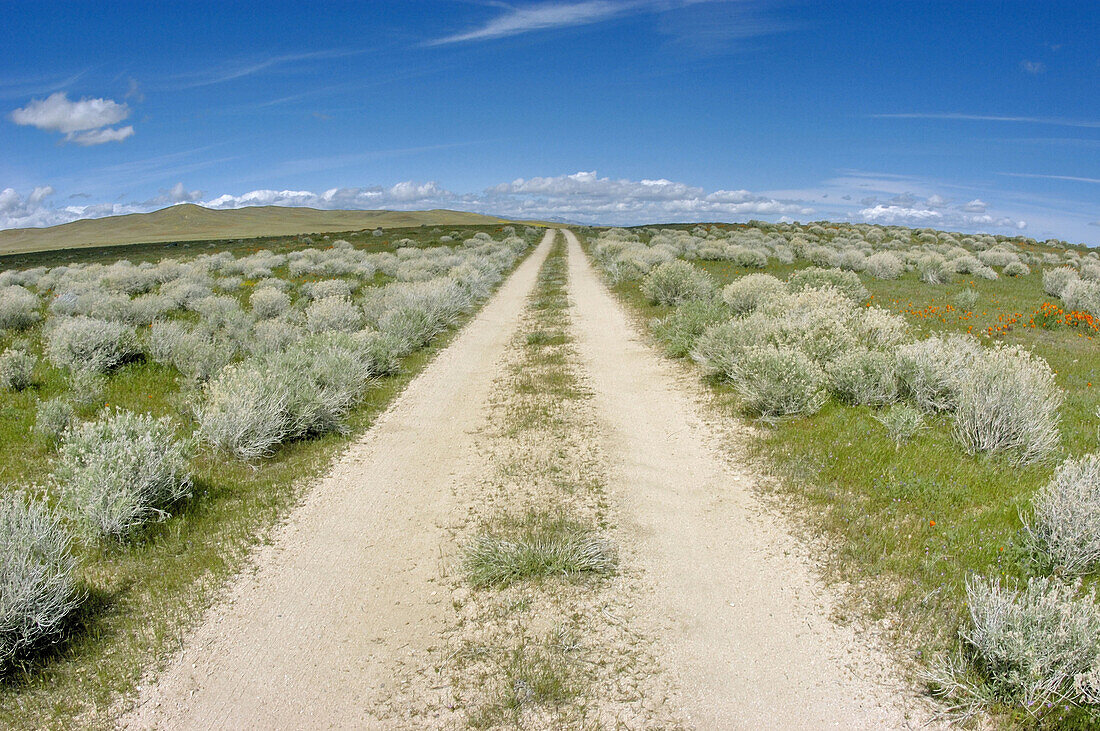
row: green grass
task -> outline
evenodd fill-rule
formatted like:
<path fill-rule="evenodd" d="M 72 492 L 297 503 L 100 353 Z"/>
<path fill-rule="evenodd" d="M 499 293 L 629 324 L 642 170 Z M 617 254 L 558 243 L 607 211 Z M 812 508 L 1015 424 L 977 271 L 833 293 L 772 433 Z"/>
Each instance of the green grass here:
<path fill-rule="evenodd" d="M 567 578 L 583 574 L 606 574 L 614 569 L 615 556 L 608 543 L 597 536 L 594 530 L 565 516 L 542 513 L 529 513 L 519 520 L 503 520 L 474 539 L 467 551 L 465 566 L 468 580 L 476 587 L 503 587 L 518 581 L 556 577 Z"/>
<path fill-rule="evenodd" d="M 949 418 L 927 419 L 929 428 L 897 446 L 873 409 L 830 403 L 817 414 L 761 425 L 750 452 L 772 479 L 769 487 L 792 508 L 807 528 L 807 537 L 825 535 L 827 548 L 822 558 L 832 579 L 855 588 L 841 611 L 871 621 L 890 618 L 898 652 L 918 663 L 956 646 L 958 629 L 966 619 L 965 578 L 972 573 L 1016 579 L 1027 578 L 1021 548 L 1021 511 L 1026 511 L 1036 490 L 1048 481 L 1057 460 L 1098 450 L 1097 409 L 1100 405 L 1100 343 L 1081 330 L 1066 328 L 1048 330 L 1023 326 L 1043 302 L 1053 301 L 1042 291 L 1042 269 L 1036 266 L 1029 276 L 989 281 L 962 276 L 948 285 L 929 285 L 910 272 L 894 282 L 860 276 L 875 305 L 903 314 L 920 336 L 938 332 L 975 332 L 987 343 L 1001 341 L 1025 346 L 1049 361 L 1065 394 L 1061 425 L 1062 451 L 1054 462 L 1020 468 L 1007 457 L 966 455 L 954 439 Z M 696 261 L 721 285 L 758 270 L 783 278 L 809 264 L 771 265 L 762 270 L 737 267 L 727 262 Z M 625 282 L 614 288 L 619 297 L 647 320 L 668 315 L 672 308 L 650 306 L 639 291 L 639 282 Z M 729 385 L 709 383 L 717 402 L 733 419 L 744 416 Z M 1040 723 L 1052 727 L 1096 722 L 1088 711 L 1054 712 Z M 980 295 L 972 313 L 943 311 L 961 290 L 973 288 Z M 1008 710 L 998 719 L 1028 727 L 1032 719 Z M 988 335 L 1018 313 L 1025 315 L 1020 322 Z"/>
<path fill-rule="evenodd" d="M 151 525 L 136 539 L 122 544 L 77 546 L 82 566 L 79 580 L 89 597 L 59 643 L 14 669 L 0 684 L 0 726 L 7 728 L 67 728 L 76 725 L 109 726 L 120 695 L 131 691 L 151 664 L 179 646 L 186 628 L 198 619 L 227 579 L 241 568 L 250 548 L 271 536 L 271 529 L 300 498 L 312 480 L 325 472 L 336 454 L 364 431 L 454 334 L 453 330 L 404 360 L 399 374 L 378 379 L 348 416 L 346 432 L 282 444 L 272 458 L 250 465 L 202 450 L 193 462 L 194 497 L 174 509 L 171 519 Z M 55 447 L 31 433 L 38 401 L 69 394 L 65 374 L 41 360 L 33 387 L 18 393 L 0 392 L 0 489 L 31 489 L 53 499 L 48 488 L 31 488 L 44 483 Z M 191 429 L 187 400 L 176 371 L 139 360 L 128 363 L 105 379 L 102 397 L 78 409 L 78 417 L 91 418 L 108 405 L 174 418 L 185 432 Z M 27 333 L 0 338 L 0 351 L 16 338 L 30 342 L 34 353 L 41 355 L 41 324 Z M 156 260 L 160 247 L 133 246 L 125 250 L 130 260 Z M 372 251 L 393 249 L 391 236 L 360 241 Z M 280 250 L 307 248 L 310 242 L 284 239 L 273 245 Z M 437 245 L 440 233 L 427 230 L 414 233 L 424 245 Z M 236 243 L 223 248 L 245 254 Z M 95 259 L 104 252 L 85 252 Z M 461 229 L 466 237 L 475 230 Z"/>
<path fill-rule="evenodd" d="M 577 661 L 572 655 L 574 647 L 564 631 L 553 631 L 542 637 L 533 638 L 523 635 L 507 652 L 494 673 L 496 686 L 493 700 L 479 707 L 467 720 L 469 728 L 497 728 L 503 725 L 522 726 L 523 712 L 526 708 L 537 707 L 545 714 L 547 708 L 551 711 L 576 703 L 583 695 L 583 680 L 578 678 Z M 558 714 L 559 726 L 565 727 L 565 717 Z"/>
<path fill-rule="evenodd" d="M 495 422 L 498 437 L 514 447 L 537 444 L 537 454 L 521 449 L 495 465 L 503 491 L 490 497 L 491 512 L 477 521 L 480 528 L 466 546 L 463 578 L 473 589 L 482 608 L 475 629 L 452 657 L 458 705 L 465 708 L 465 724 L 472 728 L 588 728 L 594 724 L 588 717 L 589 699 L 595 696 L 598 670 L 613 659 L 599 654 L 598 640 L 582 632 L 592 617 L 571 600 L 605 587 L 605 577 L 614 570 L 616 557 L 603 532 L 606 527 L 602 477 L 598 470 L 578 470 L 578 425 L 571 406 L 588 395 L 577 377 L 569 327 L 565 246 L 560 236 L 543 266 L 528 302 L 527 327 L 517 335 L 518 358 L 509 366 L 507 400 L 498 404 L 504 413 Z M 537 486 L 537 497 L 509 485 Z"/>

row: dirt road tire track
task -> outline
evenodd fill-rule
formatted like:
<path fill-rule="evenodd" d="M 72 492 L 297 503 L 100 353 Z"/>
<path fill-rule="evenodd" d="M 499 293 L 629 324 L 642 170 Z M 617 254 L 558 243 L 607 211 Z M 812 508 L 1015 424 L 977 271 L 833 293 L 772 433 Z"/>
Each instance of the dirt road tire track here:
<path fill-rule="evenodd" d="M 751 475 L 738 473 L 717 445 L 723 434 L 701 417 L 696 399 L 700 388 L 637 336 L 634 324 L 594 272 L 574 235 L 566 230 L 577 345 L 606 427 L 606 452 L 613 461 L 608 496 L 639 543 L 631 553 L 639 557 L 654 589 L 653 624 L 661 628 L 662 661 L 678 682 L 688 718 L 699 728 L 905 728 L 921 724 L 906 718 L 906 699 L 885 658 L 874 656 L 851 630 L 830 623 L 822 587 L 815 581 L 778 517 L 753 495 Z"/>
<path fill-rule="evenodd" d="M 358 442 L 352 445 L 289 518 L 271 545 L 258 552 L 253 570 L 238 577 L 225 602 L 213 608 L 157 682 L 141 693 L 134 711 L 122 720 L 124 726 L 182 728 L 345 728 L 386 727 L 377 714 L 393 687 L 395 670 L 404 663 L 417 664 L 438 640 L 444 597 L 434 589 L 440 573 L 442 524 L 451 517 L 451 487 L 474 463 L 471 434 L 480 424 L 489 390 L 555 232 L 549 231 L 533 254 L 525 260 L 448 348 L 436 357 Z"/>

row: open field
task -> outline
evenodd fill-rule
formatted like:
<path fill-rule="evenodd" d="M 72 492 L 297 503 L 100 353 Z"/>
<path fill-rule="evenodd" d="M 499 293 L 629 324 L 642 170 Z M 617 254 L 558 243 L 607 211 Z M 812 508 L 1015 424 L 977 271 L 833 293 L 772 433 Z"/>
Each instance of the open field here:
<path fill-rule="evenodd" d="M 905 664 L 917 675 L 960 650 L 973 654 L 975 647 L 959 640 L 960 631 L 971 633 L 967 584 L 974 577 L 991 576 L 1013 586 L 1031 576 L 1065 572 L 1037 554 L 1022 530 L 1033 500 L 1060 462 L 1098 451 L 1100 369 L 1093 312 L 1082 312 L 1044 291 L 1044 272 L 1068 265 L 1090 277 L 1096 252 L 1026 243 L 944 241 L 902 228 L 892 246 L 884 246 L 864 227 L 717 226 L 708 228 L 640 229 L 589 237 L 589 249 L 617 281 L 616 292 L 651 324 L 655 345 L 678 357 L 694 356 L 708 375 L 713 400 L 733 419 L 760 419 L 754 447 L 757 468 L 771 474 L 775 497 L 802 519 L 809 540 L 824 547 L 817 555 L 835 581 L 848 587 L 846 604 L 837 612 L 885 631 Z M 877 308 L 896 317 L 876 320 L 887 373 L 894 373 L 894 355 L 903 344 L 940 333 L 973 334 L 982 348 L 1019 345 L 1050 363 L 1052 397 L 1063 399 L 1053 418 L 1053 440 L 1040 458 L 1006 448 L 968 453 L 950 409 L 918 409 L 911 433 L 891 432 L 890 414 L 915 398 L 900 372 L 881 394 L 874 389 L 883 376 L 872 368 L 859 374 L 851 392 L 845 381 L 821 382 L 820 392 L 792 402 L 760 390 L 761 372 L 739 362 L 738 330 L 707 342 L 706 331 L 783 295 L 763 286 L 720 289 L 751 274 L 770 274 L 782 281 L 813 267 L 840 265 L 865 289 L 857 295 L 859 309 Z M 980 654 L 970 665 L 965 680 L 976 684 L 978 699 L 958 688 L 940 687 L 960 714 L 980 707 L 997 710 L 999 722 L 1087 728 L 1096 716 L 1063 702 L 1029 708 L 1009 687 L 985 685 Z M 808 353 L 837 346 L 846 352 L 869 347 L 846 339 L 829 310 L 791 302 L 776 309 L 774 329 L 757 315 L 743 326 L 755 344 L 802 342 Z M 675 303 L 658 304 L 646 274 L 663 261 L 687 255 L 695 272 L 707 272 Z M 1036 386 L 1011 372 L 999 375 L 986 388 L 1014 398 Z M 882 271 L 889 279 L 869 275 L 876 267 L 866 256 L 875 251 L 893 252 L 901 266 Z M 945 253 L 966 261 L 966 273 L 927 274 L 944 265 Z M 1016 260 L 1026 261 L 1027 273 L 988 272 L 976 255 L 1001 268 Z M 1026 422 L 1043 407 L 1036 400 L 1014 418 Z M 1079 572 L 1089 587 L 1096 569 L 1095 563 Z M 800 387 L 797 378 L 781 387 L 784 396 Z M 706 308 L 691 302 L 713 298 L 716 303 Z M 989 418 L 1012 420 L 1006 409 Z M 645 241 L 641 249 L 615 241 Z M 1054 643 L 1040 634 L 1032 643 Z M 836 376 L 849 375 L 856 362 Z"/>
<path fill-rule="evenodd" d="M 41 251 L 145 243 L 170 243 L 186 241 L 216 242 L 223 240 L 353 231 L 353 230 L 407 228 L 422 226 L 445 226 L 500 225 L 506 222 L 498 218 L 468 212 L 444 210 L 419 211 L 321 210 L 301 207 L 257 206 L 237 209 L 215 210 L 192 204 L 180 204 L 152 212 L 85 220 L 44 228 L 11 229 L 0 231 L 0 256 Z"/>
<path fill-rule="evenodd" d="M 1100 560 L 1098 411 L 1095 307 L 1100 300 L 1100 256 L 1066 245 L 867 226 L 756 224 L 566 231 L 490 226 L 426 229 L 126 248 L 36 254 L 0 274 L 0 390 L 4 550 L 34 560 L 5 562 L 5 606 L 35 620 L 5 625 L 0 719 L 10 727 L 130 726 L 519 727 L 791 727 L 916 728 L 951 718 L 1027 728 L 1089 728 L 1100 683 L 1100 611 L 1091 597 Z M 12 587 L 34 589 L 19 604 Z"/>
<path fill-rule="evenodd" d="M 457 242 L 440 241 L 427 230 L 402 238 L 400 258 L 395 238 L 370 238 L 359 248 L 325 242 L 323 250 L 293 238 L 270 249 L 204 246 L 200 256 L 176 260 L 146 252 L 165 276 L 148 277 L 149 268 L 123 266 L 131 285 L 113 285 L 103 264 L 55 270 L 64 279 L 23 284 L 39 298 L 32 307 L 17 310 L 25 321 L 4 331 L 4 353 L 23 352 L 33 360 L 27 387 L 2 393 L 3 423 L 0 462 L 4 496 L 22 494 L 44 501 L 74 535 L 71 550 L 77 561 L 74 591 L 82 600 L 55 641 L 29 657 L 23 652 L 5 675 L 0 711 L 5 726 L 34 728 L 106 723 L 121 693 L 133 688 L 151 661 L 178 646 L 181 633 L 218 594 L 225 579 L 239 570 L 252 547 L 263 539 L 354 436 L 366 430 L 440 348 L 540 231 L 506 245 L 491 242 L 487 233 L 464 229 Z M 55 439 L 68 423 L 101 423 L 113 414 L 128 412 L 169 418 L 177 444 L 186 443 L 191 452 L 182 498 L 151 503 L 137 525 L 116 535 L 104 535 L 87 515 L 100 513 L 96 502 L 84 503 L 55 476 L 60 457 Z M 257 403 L 250 417 L 235 406 L 221 411 L 210 388 L 221 362 L 257 363 L 265 357 L 264 336 L 285 352 L 297 339 L 304 372 L 288 361 L 290 382 L 270 388 L 301 387 L 292 402 Z M 112 365 L 80 350 L 56 363 L 45 355 L 55 326 L 89 318 L 97 324 L 91 332 L 121 327 L 122 361 Z M 103 490 L 126 476 L 96 478 L 85 470 L 82 483 Z M 150 320 L 138 314 L 136 301 L 153 298 L 160 312 Z M 64 421 L 44 430 L 43 404 L 51 404 Z M 130 296 L 134 276 L 153 292 Z M 309 377 L 327 372 L 331 382 L 309 386 Z M 207 438 L 194 435 L 202 420 L 206 412 Z M 400 318 L 386 315 L 395 306 L 403 307 Z M 261 421 L 250 427 L 234 415 Z M 372 326 L 363 307 L 371 299 Z M 477 266 L 456 269 L 467 258 Z M 280 368 L 267 360 L 268 375 Z M 227 267 L 251 269 L 230 275 Z M 456 245 L 453 255 L 440 244 Z M 494 228 L 498 241 L 507 235 Z"/>

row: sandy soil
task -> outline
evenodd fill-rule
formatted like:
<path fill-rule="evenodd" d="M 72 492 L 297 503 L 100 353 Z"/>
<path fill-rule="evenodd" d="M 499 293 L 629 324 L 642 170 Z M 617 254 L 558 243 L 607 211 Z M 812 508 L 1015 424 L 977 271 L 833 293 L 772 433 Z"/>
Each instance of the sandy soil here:
<path fill-rule="evenodd" d="M 872 653 L 852 630 L 830 623 L 828 593 L 815 580 L 781 519 L 752 494 L 753 478 L 728 460 L 728 441 L 738 437 L 701 417 L 699 386 L 639 339 L 629 318 L 596 275 L 572 233 L 567 231 L 571 294 L 575 303 L 576 345 L 586 367 L 606 431 L 606 452 L 613 458 L 608 495 L 638 543 L 635 551 L 654 589 L 651 606 L 663 663 L 677 678 L 687 717 L 699 728 L 904 728 L 922 725 L 926 718 L 904 693 L 887 660 Z"/>
<path fill-rule="evenodd" d="M 553 236 L 552 230 L 459 336 L 412 383 L 362 439 L 353 445 L 292 515 L 271 545 L 258 553 L 253 571 L 241 576 L 229 590 L 225 602 L 213 608 L 157 682 L 144 688 L 123 725 L 133 727 L 205 728 L 386 727 L 386 707 L 406 665 L 418 666 L 439 641 L 443 596 L 436 588 L 440 572 L 442 526 L 451 516 L 452 485 L 476 464 L 470 433 L 479 427 L 490 387 Z"/>
<path fill-rule="evenodd" d="M 549 729 L 574 728 L 684 728 L 670 677 L 660 669 L 660 649 L 645 626 L 635 620 L 651 593 L 636 560 L 617 548 L 623 543 L 606 499 L 608 457 L 601 449 L 600 425 L 576 350 L 569 338 L 569 310 L 540 307 L 552 294 L 537 289 L 505 358 L 506 367 L 491 391 L 485 427 L 476 434 L 481 473 L 455 487 L 456 514 L 450 544 L 457 551 L 449 579 L 452 612 L 448 612 L 437 656 L 406 689 L 401 728 L 450 727 Z M 498 587 L 472 587 L 462 569 L 462 551 L 495 526 L 531 515 L 561 516 L 591 529 L 620 557 L 618 568 L 611 574 L 545 578 Z M 529 691 L 541 668 L 550 668 L 568 690 L 558 698 L 536 697 Z M 449 688 L 451 715 L 429 705 L 440 701 L 431 688 Z M 527 336 L 535 331 L 555 335 L 553 344 L 530 344 Z M 557 274 L 543 271 L 556 284 Z"/>

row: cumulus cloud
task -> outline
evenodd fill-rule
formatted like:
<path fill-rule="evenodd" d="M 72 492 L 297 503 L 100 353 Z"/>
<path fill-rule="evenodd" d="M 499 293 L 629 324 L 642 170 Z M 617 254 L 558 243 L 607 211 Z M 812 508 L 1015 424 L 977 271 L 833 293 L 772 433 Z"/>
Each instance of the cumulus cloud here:
<path fill-rule="evenodd" d="M 1027 226 L 1026 221 L 1013 219 L 1006 216 L 995 216 L 987 213 L 987 203 L 977 198 L 961 205 L 936 193 L 922 198 L 907 192 L 896 196 L 885 202 L 880 202 L 876 199 L 864 199 L 861 204 L 866 206 L 857 213 L 866 222 L 888 225 L 927 226 L 972 228 L 991 227 L 1024 230 Z"/>
<path fill-rule="evenodd" d="M 521 178 L 486 189 L 485 203 L 510 215 L 525 215 L 552 218 L 566 218 L 577 221 L 619 223 L 668 220 L 672 217 L 730 217 L 750 215 L 810 215 L 814 210 L 799 202 L 778 200 L 743 190 L 718 190 L 707 194 L 702 188 L 664 179 L 647 179 L 637 180 L 602 178 L 594 171 L 552 177 Z"/>
<path fill-rule="evenodd" d="M 333 188 L 322 191 L 259 189 L 237 194 L 229 193 L 208 198 L 199 190 L 190 190 L 181 182 L 161 191 L 159 196 L 143 201 L 76 205 L 51 204 L 53 189 L 45 185 L 23 195 L 11 188 L 0 193 L 0 228 L 54 225 L 78 219 L 152 210 L 191 201 L 216 210 L 257 206 L 294 206 L 324 209 L 372 209 L 415 210 L 449 208 L 519 218 L 616 225 L 687 221 L 733 221 L 760 218 L 771 220 L 809 220 L 814 216 L 892 225 L 929 226 L 966 230 L 1025 229 L 1026 222 L 989 212 L 987 204 L 978 198 L 957 200 L 925 190 L 919 195 L 901 189 L 867 196 L 860 201 L 818 212 L 806 202 L 817 198 L 793 190 L 768 194 L 741 189 L 712 190 L 662 178 L 634 180 L 599 176 L 594 170 L 556 176 L 519 178 L 470 193 L 456 193 L 435 182 L 404 181 L 393 185 Z"/>
<path fill-rule="evenodd" d="M 28 194 L 23 195 L 11 187 L 0 191 L 0 229 L 50 226 L 65 223 L 84 218 L 92 218 L 138 212 L 144 209 L 133 204 L 121 204 L 117 203 L 85 205 L 72 205 L 57 207 L 51 205 L 49 199 L 56 191 L 49 185 L 36 187 Z"/>
<path fill-rule="evenodd" d="M 24 107 L 13 110 L 8 118 L 17 125 L 34 127 L 40 130 L 63 133 L 66 141 L 86 146 L 122 141 L 135 134 L 132 126 L 117 128 L 110 127 L 128 118 L 131 110 L 128 105 L 104 98 L 83 98 L 78 101 L 69 100 L 65 92 L 57 92 L 44 99 L 34 99 Z"/>
<path fill-rule="evenodd" d="M 201 201 L 204 192 L 200 190 L 188 190 L 181 181 L 169 189 L 160 189 L 159 195 L 137 204 L 142 210 L 149 210 L 165 206 L 183 203 L 193 203 Z"/>
<path fill-rule="evenodd" d="M 440 204 L 457 200 L 456 195 L 442 188 L 435 182 L 420 183 L 407 181 L 389 187 L 377 186 L 358 188 L 333 188 L 320 193 L 310 191 L 261 189 L 238 195 L 224 194 L 202 204 L 212 208 L 237 208 L 249 206 L 280 205 L 332 209 L 414 208 L 430 204 Z"/>
<path fill-rule="evenodd" d="M 860 210 L 859 213 L 867 222 L 891 225 L 913 225 L 922 226 L 942 221 L 944 215 L 940 212 L 929 208 L 910 207 L 898 205 L 887 205 L 880 204 Z"/>

